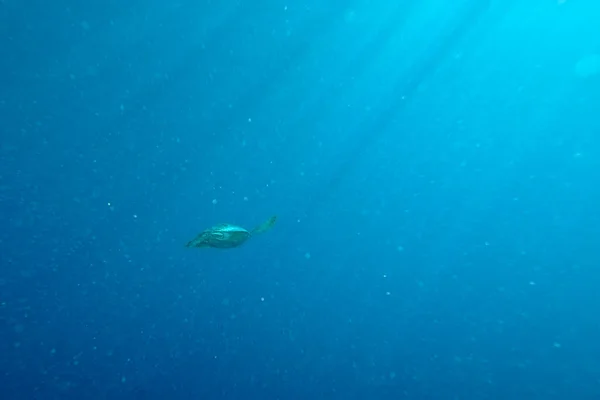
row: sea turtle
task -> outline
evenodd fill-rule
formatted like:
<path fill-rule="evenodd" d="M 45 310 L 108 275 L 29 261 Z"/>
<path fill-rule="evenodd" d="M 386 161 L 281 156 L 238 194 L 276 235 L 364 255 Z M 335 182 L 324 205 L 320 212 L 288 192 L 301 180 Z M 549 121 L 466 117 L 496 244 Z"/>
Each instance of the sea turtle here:
<path fill-rule="evenodd" d="M 230 224 L 218 224 L 200 233 L 192 240 L 186 244 L 186 247 L 202 248 L 206 247 L 221 248 L 233 248 L 239 246 L 248 240 L 251 236 L 265 232 L 274 226 L 277 216 L 273 216 L 266 221 L 250 231 L 236 225 Z"/>

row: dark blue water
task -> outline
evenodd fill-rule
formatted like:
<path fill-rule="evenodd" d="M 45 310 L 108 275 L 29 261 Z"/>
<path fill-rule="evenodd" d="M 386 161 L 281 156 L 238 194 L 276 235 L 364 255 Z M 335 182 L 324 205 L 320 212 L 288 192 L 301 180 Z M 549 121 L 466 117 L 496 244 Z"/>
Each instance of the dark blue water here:
<path fill-rule="evenodd" d="M 433 399 L 600 399 L 600 3 L 590 0 L 337 1 L 80 1 L 2 0 L 0 8 L 0 399 L 25 399 Z M 277 214 L 277 226 L 234 250 L 188 249 L 183 245 L 204 229 L 223 221 L 251 228 Z"/>

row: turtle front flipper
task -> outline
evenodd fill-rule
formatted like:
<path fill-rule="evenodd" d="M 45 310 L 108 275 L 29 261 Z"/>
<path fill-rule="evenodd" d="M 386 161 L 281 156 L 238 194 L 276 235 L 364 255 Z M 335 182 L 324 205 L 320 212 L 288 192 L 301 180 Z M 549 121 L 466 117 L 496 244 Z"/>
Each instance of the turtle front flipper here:
<path fill-rule="evenodd" d="M 268 219 L 268 220 L 264 222 L 260 225 L 255 228 L 251 231 L 251 234 L 257 234 L 265 232 L 269 230 L 275 225 L 277 218 L 277 216 L 273 216 Z"/>
<path fill-rule="evenodd" d="M 192 248 L 197 248 L 210 247 L 208 239 L 209 239 L 209 233 L 205 231 L 199 234 L 193 239 L 186 244 L 185 247 Z"/>

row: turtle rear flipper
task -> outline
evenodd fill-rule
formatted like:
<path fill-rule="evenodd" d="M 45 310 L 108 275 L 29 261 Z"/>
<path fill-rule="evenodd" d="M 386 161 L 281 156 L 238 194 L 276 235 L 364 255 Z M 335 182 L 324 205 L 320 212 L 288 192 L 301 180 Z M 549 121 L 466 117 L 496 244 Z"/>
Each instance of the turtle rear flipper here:
<path fill-rule="evenodd" d="M 273 216 L 268 219 L 268 220 L 264 222 L 260 225 L 255 228 L 251 231 L 251 234 L 257 234 L 265 232 L 272 228 L 275 224 L 277 219 L 277 216 Z"/>

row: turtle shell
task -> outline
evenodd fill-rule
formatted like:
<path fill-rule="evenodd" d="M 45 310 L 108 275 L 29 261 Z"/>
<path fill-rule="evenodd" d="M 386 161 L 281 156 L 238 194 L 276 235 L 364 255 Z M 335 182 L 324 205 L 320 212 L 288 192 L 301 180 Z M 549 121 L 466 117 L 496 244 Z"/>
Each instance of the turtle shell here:
<path fill-rule="evenodd" d="M 244 243 L 251 235 L 246 229 L 235 225 L 227 224 L 221 224 L 212 227 L 202 232 L 194 239 L 187 244 L 187 247 L 202 247 L 225 248 L 231 248 L 236 247 Z"/>

